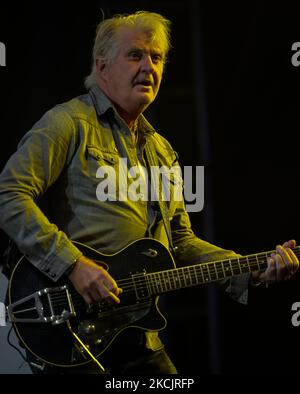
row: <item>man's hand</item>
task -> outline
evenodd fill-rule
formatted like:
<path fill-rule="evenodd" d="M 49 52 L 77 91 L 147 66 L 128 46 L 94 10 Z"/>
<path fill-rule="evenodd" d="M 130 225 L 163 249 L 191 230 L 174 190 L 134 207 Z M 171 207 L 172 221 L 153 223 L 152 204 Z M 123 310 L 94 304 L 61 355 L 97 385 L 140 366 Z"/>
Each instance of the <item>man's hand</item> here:
<path fill-rule="evenodd" d="M 89 305 L 94 302 L 99 302 L 103 300 L 112 301 L 116 303 L 120 303 L 118 296 L 122 291 L 117 285 L 115 281 L 104 268 L 96 264 L 96 263 L 84 256 L 81 256 L 77 261 L 73 271 L 70 273 L 69 278 L 77 291 Z"/>
<path fill-rule="evenodd" d="M 268 265 L 267 269 L 263 272 L 257 272 L 259 271 L 252 272 L 252 279 L 254 283 L 260 282 L 263 283 L 263 282 L 272 283 L 287 280 L 297 271 L 299 267 L 299 263 L 298 259 L 294 253 L 291 249 L 295 247 L 296 243 L 293 239 L 281 245 L 276 246 L 276 253 L 273 253 L 268 259 Z"/>

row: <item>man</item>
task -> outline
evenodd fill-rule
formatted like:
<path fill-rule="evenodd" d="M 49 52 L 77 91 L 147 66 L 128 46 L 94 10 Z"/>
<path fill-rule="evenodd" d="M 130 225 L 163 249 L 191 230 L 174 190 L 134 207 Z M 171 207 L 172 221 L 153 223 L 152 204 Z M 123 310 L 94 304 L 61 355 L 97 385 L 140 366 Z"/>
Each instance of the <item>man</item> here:
<path fill-rule="evenodd" d="M 86 80 L 87 94 L 55 107 L 46 113 L 23 138 L 16 153 L 11 157 L 1 175 L 0 186 L 1 226 L 31 263 L 54 282 L 67 275 L 87 304 L 104 301 L 119 304 L 122 300 L 122 290 L 110 273 L 83 254 L 72 241 L 79 241 L 107 254 L 112 254 L 139 238 L 153 237 L 174 251 L 177 262 L 181 265 L 223 259 L 235 256 L 234 252 L 219 248 L 196 237 L 191 229 L 189 218 L 182 199 L 178 201 L 172 198 L 165 204 L 158 199 L 151 201 L 150 192 L 155 186 L 150 183 L 147 198 L 131 199 L 120 198 L 122 185 L 114 189 L 108 181 L 106 190 L 99 188 L 101 169 L 105 168 L 108 175 L 115 174 L 121 178 L 119 162 L 125 158 L 129 169 L 141 165 L 149 170 L 154 163 L 170 168 L 178 165 L 177 156 L 167 141 L 155 131 L 142 114 L 153 101 L 158 93 L 170 44 L 170 22 L 159 14 L 147 12 L 139 12 L 126 16 L 119 16 L 103 21 L 98 28 L 94 46 L 92 72 Z M 119 335 L 116 346 L 106 352 L 103 358 L 106 369 L 112 373 L 176 373 L 176 369 L 167 355 L 156 331 L 127 330 L 124 334 Z M 222 285 L 234 299 L 246 303 L 248 283 L 272 282 L 286 279 L 298 269 L 299 262 L 291 249 L 295 246 L 295 241 L 289 241 L 276 248 L 276 252 L 268 260 L 268 268 L 263 272 L 254 272 L 223 280 Z M 97 366 L 91 363 L 80 368 L 63 369 L 46 366 L 44 372 L 49 373 L 96 372 Z M 43 195 L 55 206 L 46 213 L 37 205 Z M 39 362 L 29 354 L 29 359 L 35 364 Z"/>

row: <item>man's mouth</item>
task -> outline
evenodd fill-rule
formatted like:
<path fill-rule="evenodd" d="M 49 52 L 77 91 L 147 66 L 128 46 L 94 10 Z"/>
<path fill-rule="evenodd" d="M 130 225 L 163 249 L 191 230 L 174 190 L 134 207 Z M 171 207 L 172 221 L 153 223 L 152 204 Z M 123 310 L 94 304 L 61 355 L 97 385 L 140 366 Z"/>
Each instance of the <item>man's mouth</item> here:
<path fill-rule="evenodd" d="M 134 86 L 140 85 L 141 86 L 148 87 L 152 86 L 152 85 L 151 81 L 145 80 L 141 81 L 139 81 L 134 84 Z"/>

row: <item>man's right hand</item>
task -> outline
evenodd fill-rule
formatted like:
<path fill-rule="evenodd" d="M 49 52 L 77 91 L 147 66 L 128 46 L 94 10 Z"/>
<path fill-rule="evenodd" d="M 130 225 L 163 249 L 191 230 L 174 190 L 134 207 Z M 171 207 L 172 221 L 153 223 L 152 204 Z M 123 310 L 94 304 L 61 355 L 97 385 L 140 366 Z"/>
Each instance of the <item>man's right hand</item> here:
<path fill-rule="evenodd" d="M 116 303 L 120 303 L 118 296 L 122 291 L 114 280 L 104 268 L 98 265 L 90 259 L 82 255 L 77 261 L 73 270 L 69 275 L 70 280 L 79 294 L 83 297 L 86 303 L 90 304 L 94 302 L 99 302 L 103 300 L 112 301 Z"/>

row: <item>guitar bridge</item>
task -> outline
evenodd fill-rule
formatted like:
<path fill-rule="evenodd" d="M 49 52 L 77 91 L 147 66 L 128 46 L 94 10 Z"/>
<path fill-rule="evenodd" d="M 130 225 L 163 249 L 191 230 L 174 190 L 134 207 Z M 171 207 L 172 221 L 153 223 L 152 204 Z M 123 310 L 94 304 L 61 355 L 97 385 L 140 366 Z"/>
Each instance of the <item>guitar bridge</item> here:
<path fill-rule="evenodd" d="M 71 317 L 76 315 L 71 296 L 68 286 L 64 285 L 64 286 L 52 288 L 46 288 L 38 291 L 15 302 L 6 307 L 9 321 L 16 323 L 20 322 L 35 323 L 45 323 L 60 324 L 67 321 Z"/>

